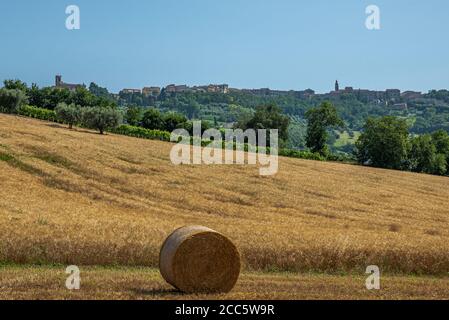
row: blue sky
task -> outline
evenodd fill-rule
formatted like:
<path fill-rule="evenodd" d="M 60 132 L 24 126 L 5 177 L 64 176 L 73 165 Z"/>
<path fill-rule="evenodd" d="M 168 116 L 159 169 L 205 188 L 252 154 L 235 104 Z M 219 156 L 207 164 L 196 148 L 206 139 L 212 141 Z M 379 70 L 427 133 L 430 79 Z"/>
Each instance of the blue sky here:
<path fill-rule="evenodd" d="M 115 92 L 123 88 L 140 88 L 147 85 L 228 83 L 231 87 L 244 88 L 302 89 L 311 88 L 323 93 L 331 90 L 336 78 L 344 86 L 374 89 L 398 88 L 425 91 L 432 89 L 449 88 L 449 0 L 418 0 L 346 0 L 342 1 L 324 0 L 305 1 L 297 0 L 136 0 L 120 1 L 94 0 L 44 0 L 40 1 L 16 0 L 0 2 L 0 79 L 19 78 L 29 83 L 35 82 L 41 86 L 52 85 L 55 74 L 60 73 L 67 82 L 80 83 L 93 81 Z M 381 30 L 371 31 L 365 28 L 365 8 L 372 3 L 380 7 L 381 13 Z M 73 4 L 78 5 L 81 12 L 81 29 L 70 31 L 65 28 L 65 7 Z"/>

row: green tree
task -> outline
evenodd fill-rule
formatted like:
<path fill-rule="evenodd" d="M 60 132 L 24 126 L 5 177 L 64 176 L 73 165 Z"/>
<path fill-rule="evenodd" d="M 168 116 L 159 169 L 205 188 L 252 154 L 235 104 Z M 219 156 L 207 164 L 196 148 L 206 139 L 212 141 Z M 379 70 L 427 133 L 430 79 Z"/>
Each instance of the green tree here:
<path fill-rule="evenodd" d="M 160 111 L 154 108 L 151 108 L 145 112 L 142 119 L 142 126 L 147 129 L 158 130 L 165 130 L 165 123 L 162 115 Z"/>
<path fill-rule="evenodd" d="M 288 138 L 288 129 L 290 122 L 290 118 L 287 116 L 282 114 L 282 110 L 277 106 L 273 104 L 266 105 L 257 106 L 254 114 L 246 120 L 243 118 L 237 123 L 236 127 L 240 128 L 244 130 L 248 129 L 252 129 L 256 130 L 260 129 L 273 130 L 278 130 L 279 139 L 281 140 L 279 144 L 284 146 Z M 270 137 L 268 136 L 269 141 Z"/>
<path fill-rule="evenodd" d="M 410 169 L 415 172 L 420 172 L 432 174 L 435 173 L 436 148 L 432 141 L 432 137 L 430 134 L 426 134 L 415 137 L 411 139 L 411 146 L 409 156 Z"/>
<path fill-rule="evenodd" d="M 92 94 L 86 88 L 82 87 L 77 87 L 75 91 L 70 93 L 72 103 L 82 106 L 95 106 L 96 101 L 96 97 Z"/>
<path fill-rule="evenodd" d="M 28 91 L 27 93 L 29 100 L 30 105 L 38 107 L 43 107 L 44 104 L 43 100 L 43 96 L 41 91 L 37 85 L 38 84 L 33 83 L 31 87 Z"/>
<path fill-rule="evenodd" d="M 97 83 L 91 82 L 89 86 L 89 92 L 98 97 L 101 97 L 109 99 L 110 98 L 110 94 L 107 88 L 101 87 L 96 84 Z"/>
<path fill-rule="evenodd" d="M 6 80 L 4 81 L 4 85 L 5 89 L 16 90 L 20 90 L 24 92 L 26 92 L 28 89 L 27 84 L 21 81 L 21 80 L 16 79 L 14 80 Z"/>
<path fill-rule="evenodd" d="M 122 114 L 118 110 L 113 108 L 93 107 L 89 107 L 84 109 L 83 116 L 83 123 L 88 127 L 93 129 L 97 129 L 100 133 L 100 134 L 104 134 L 104 131 L 119 126 L 122 121 Z"/>
<path fill-rule="evenodd" d="M 436 148 L 436 152 L 445 156 L 446 160 L 446 161 L 449 165 L 449 133 L 443 130 L 438 130 L 432 134 L 432 140 Z"/>
<path fill-rule="evenodd" d="M 188 120 L 184 115 L 174 112 L 168 112 L 163 116 L 163 120 L 165 124 L 165 130 L 169 132 L 171 132 L 175 130 L 175 129 L 184 128 L 188 122 Z"/>
<path fill-rule="evenodd" d="M 2 88 L 0 91 L 0 112 L 12 113 L 16 113 L 19 108 L 24 105 L 28 103 L 28 99 L 24 91 L 15 89 L 8 89 Z"/>
<path fill-rule="evenodd" d="M 63 102 L 69 104 L 74 103 L 71 98 L 72 94 L 68 89 L 64 88 L 56 88 L 46 87 L 39 90 L 37 87 L 30 89 L 30 93 L 33 92 L 32 99 L 32 105 L 34 106 L 51 110 L 54 110 L 59 103 Z"/>
<path fill-rule="evenodd" d="M 368 118 L 365 123 L 363 132 L 356 143 L 356 152 L 359 163 L 364 164 L 368 164 L 377 167 L 392 169 L 406 169 L 407 155 L 409 149 L 408 128 L 406 121 L 392 116 L 385 116 L 380 118 Z"/>
<path fill-rule="evenodd" d="M 332 127 L 343 127 L 344 125 L 343 120 L 339 116 L 335 107 L 329 102 L 323 102 L 320 106 L 309 110 L 306 114 L 306 118 L 308 122 L 306 137 L 306 146 L 313 152 L 319 153 L 324 156 L 328 156 L 329 152 L 328 145 L 327 147 L 328 134 L 327 130 Z"/>
<path fill-rule="evenodd" d="M 435 157 L 433 164 L 433 174 L 442 175 L 444 175 L 448 173 L 448 163 L 444 154 L 436 154 Z"/>
<path fill-rule="evenodd" d="M 442 130 L 440 130 L 430 134 L 426 134 L 415 137 L 411 140 L 411 148 L 409 157 L 410 167 L 411 171 L 420 172 L 431 174 L 444 175 L 448 173 L 449 147 L 449 137 L 448 133 Z"/>
<path fill-rule="evenodd" d="M 73 125 L 77 124 L 78 123 L 82 120 L 82 114 L 81 107 L 74 104 L 67 105 L 66 103 L 59 103 L 57 107 L 55 109 L 56 115 L 58 120 L 69 125 L 69 129 L 72 129 Z"/>
<path fill-rule="evenodd" d="M 133 126 L 138 126 L 140 123 L 142 119 L 143 115 L 143 108 L 136 105 L 131 105 L 126 108 L 125 117 L 126 123 Z"/>

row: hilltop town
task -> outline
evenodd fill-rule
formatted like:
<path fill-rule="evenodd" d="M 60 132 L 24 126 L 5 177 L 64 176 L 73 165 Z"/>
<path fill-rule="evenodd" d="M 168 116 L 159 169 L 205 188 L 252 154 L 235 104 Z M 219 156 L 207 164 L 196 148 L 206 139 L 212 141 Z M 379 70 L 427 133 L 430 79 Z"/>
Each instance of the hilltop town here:
<path fill-rule="evenodd" d="M 219 85 L 213 84 L 202 86 L 196 86 L 190 87 L 186 85 L 180 85 L 170 84 L 164 88 L 158 87 L 145 87 L 142 89 L 122 89 L 119 94 L 142 94 L 145 96 L 159 96 L 163 89 L 168 93 L 202 92 L 226 94 L 230 92 L 240 91 L 246 93 L 263 96 L 279 96 L 293 94 L 298 98 L 309 99 L 313 97 L 326 98 L 334 98 L 346 94 L 354 94 L 359 100 L 367 102 L 381 104 L 389 102 L 398 103 L 403 100 L 417 99 L 423 97 L 422 92 L 410 91 L 406 91 L 402 92 L 398 89 L 388 89 L 384 91 L 377 91 L 365 89 L 355 89 L 351 87 L 340 88 L 338 81 L 335 82 L 335 90 L 322 94 L 317 94 L 314 90 L 310 89 L 296 91 L 292 90 L 287 91 L 283 90 L 272 90 L 268 88 L 252 89 L 244 89 L 230 88 L 228 84 L 223 84 Z"/>
<path fill-rule="evenodd" d="M 382 91 L 359 89 L 347 86 L 343 88 L 337 80 L 332 85 L 334 89 L 326 93 L 318 93 L 311 89 L 282 91 L 267 88 L 255 89 L 243 89 L 231 88 L 226 84 L 213 84 L 197 86 L 179 85 L 171 84 L 165 87 L 149 86 L 142 88 L 127 88 L 111 94 L 108 89 L 91 82 L 88 87 L 84 84 L 69 83 L 64 81 L 61 75 L 56 75 L 54 86 L 41 88 L 36 85 L 29 86 L 19 80 L 5 80 L 4 95 L 21 94 L 9 90 L 19 90 L 28 105 L 52 114 L 61 102 L 77 107 L 84 106 L 98 108 L 98 112 L 116 110 L 117 118 L 123 118 L 126 124 L 151 128 L 159 128 L 168 132 L 172 131 L 182 123 L 192 123 L 197 120 L 201 120 L 205 127 L 222 129 L 243 127 L 258 115 L 255 125 L 260 126 L 264 119 L 269 119 L 271 113 L 262 110 L 277 110 L 284 120 L 284 145 L 293 150 L 302 150 L 307 147 L 306 136 L 310 111 L 324 104 L 331 105 L 342 120 L 343 126 L 329 130 L 328 144 L 332 152 L 347 155 L 354 155 L 354 144 L 363 132 L 368 119 L 388 116 L 402 120 L 411 135 L 419 135 L 436 132 L 440 130 L 449 132 L 449 90 L 431 90 L 426 93 L 389 89 Z M 168 119 L 161 122 L 155 127 L 153 119 Z"/>
<path fill-rule="evenodd" d="M 364 89 L 358 89 L 348 86 L 341 88 L 338 79 L 335 83 L 334 90 L 327 93 L 319 94 L 312 89 L 300 90 L 271 90 L 270 88 L 250 89 L 244 89 L 230 88 L 228 84 L 212 84 L 192 87 L 185 85 L 170 84 L 165 87 L 153 86 L 148 86 L 141 89 L 135 88 L 127 88 L 123 89 L 117 94 L 110 94 L 118 100 L 120 96 L 137 94 L 146 97 L 152 97 L 157 98 L 162 92 L 169 93 L 184 93 L 188 92 L 197 93 L 212 93 L 227 94 L 231 92 L 241 92 L 265 97 L 273 96 L 294 95 L 296 98 L 305 100 L 313 98 L 332 99 L 341 97 L 345 95 L 353 95 L 359 100 L 368 103 L 390 105 L 402 109 L 406 109 L 407 105 L 406 101 L 423 98 L 423 93 L 415 91 L 405 91 L 403 92 L 399 89 L 388 89 L 384 91 L 379 91 Z M 61 74 L 55 77 L 55 87 L 68 89 L 73 91 L 80 87 L 85 87 L 85 84 L 71 84 L 63 82 Z"/>

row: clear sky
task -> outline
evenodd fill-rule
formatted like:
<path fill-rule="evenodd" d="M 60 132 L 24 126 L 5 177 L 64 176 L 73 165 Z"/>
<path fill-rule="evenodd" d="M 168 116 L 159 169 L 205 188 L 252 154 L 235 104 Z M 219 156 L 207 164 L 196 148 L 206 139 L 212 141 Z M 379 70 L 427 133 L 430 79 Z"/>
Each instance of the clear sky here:
<path fill-rule="evenodd" d="M 19 78 L 29 83 L 35 82 L 42 86 L 53 84 L 55 74 L 60 73 L 66 82 L 88 84 L 93 81 L 115 93 L 122 88 L 139 88 L 152 85 L 164 86 L 171 83 L 193 85 L 216 83 L 227 83 L 232 87 L 243 88 L 302 89 L 311 88 L 320 92 L 330 91 L 337 78 L 343 86 L 372 89 L 398 88 L 425 91 L 432 89 L 449 88 L 449 1 L 445 0 L 345 0 L 341 1 L 327 0 L 132 0 L 125 1 L 99 0 L 43 0 L 39 1 L 19 0 L 10 1 L 2 0 L 0 4 L 0 80 L 7 78 Z M 66 7 L 73 4 L 79 6 L 81 13 L 81 29 L 69 31 L 65 28 Z M 371 4 L 377 5 L 381 11 L 381 30 L 367 30 L 365 8 Z"/>

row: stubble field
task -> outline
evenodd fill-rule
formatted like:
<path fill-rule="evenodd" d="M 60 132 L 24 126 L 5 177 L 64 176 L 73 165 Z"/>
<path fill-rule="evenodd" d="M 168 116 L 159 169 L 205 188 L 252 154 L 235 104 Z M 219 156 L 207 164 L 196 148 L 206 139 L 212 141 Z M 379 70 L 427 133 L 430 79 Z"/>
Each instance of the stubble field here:
<path fill-rule="evenodd" d="M 160 245 L 170 232 L 183 225 L 198 224 L 216 229 L 231 238 L 241 250 L 245 273 L 239 285 L 276 274 L 293 273 L 300 278 L 302 273 L 327 274 L 329 279 L 347 273 L 363 277 L 367 265 L 378 265 L 385 275 L 409 277 L 413 276 L 434 277 L 436 285 L 449 291 L 449 178 L 367 168 L 341 164 L 280 158 L 279 174 L 271 177 L 261 177 L 256 166 L 173 166 L 168 158 L 172 144 L 161 142 L 137 139 L 109 134 L 104 136 L 83 129 L 69 130 L 61 125 L 0 114 L 0 261 L 4 264 L 28 265 L 73 264 L 84 266 L 116 266 L 157 268 Z M 7 287 L 11 274 L 6 267 L 0 270 L 0 287 Z M 408 298 L 416 297 L 411 290 Z M 24 284 L 16 281 L 17 288 Z M 274 289 L 271 297 L 277 297 Z"/>

